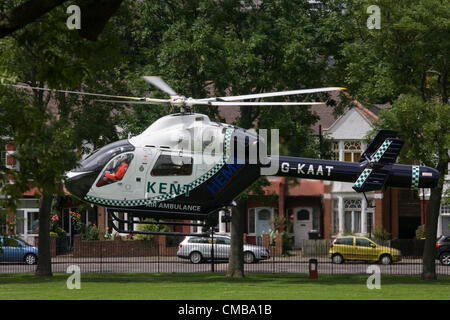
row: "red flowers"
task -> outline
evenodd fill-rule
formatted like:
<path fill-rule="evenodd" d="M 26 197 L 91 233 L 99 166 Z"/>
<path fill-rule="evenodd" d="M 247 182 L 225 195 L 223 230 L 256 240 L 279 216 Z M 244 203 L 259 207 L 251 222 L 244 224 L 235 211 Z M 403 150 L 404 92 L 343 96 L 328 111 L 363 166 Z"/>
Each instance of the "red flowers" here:
<path fill-rule="evenodd" d="M 81 217 L 82 216 L 78 213 L 71 211 L 69 211 L 69 213 L 71 216 L 73 220 L 79 220 Z"/>

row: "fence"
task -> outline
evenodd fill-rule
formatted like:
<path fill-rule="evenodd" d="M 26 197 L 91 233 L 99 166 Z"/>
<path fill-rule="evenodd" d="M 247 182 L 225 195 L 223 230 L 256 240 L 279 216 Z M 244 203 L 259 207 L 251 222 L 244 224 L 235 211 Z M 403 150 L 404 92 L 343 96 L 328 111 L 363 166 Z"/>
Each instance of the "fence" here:
<path fill-rule="evenodd" d="M 51 241 L 52 267 L 53 273 L 65 273 L 69 265 L 78 265 L 83 273 L 159 273 L 226 272 L 228 265 L 227 259 L 230 253 L 229 238 L 218 236 L 214 237 L 214 246 L 211 245 L 211 238 L 192 237 L 189 242 L 180 243 L 181 238 L 169 244 L 165 236 L 155 236 L 151 241 L 118 239 L 107 241 L 82 241 L 79 237 L 75 237 L 71 252 L 63 247 L 68 244 L 68 239 L 57 239 L 53 236 Z M 310 259 L 318 260 L 318 274 L 366 274 L 369 265 L 377 263 L 383 274 L 396 275 L 420 275 L 422 271 L 422 262 L 423 240 L 394 240 L 383 243 L 385 255 L 389 254 L 394 259 L 396 249 L 402 252 L 401 260 L 385 265 L 378 261 L 382 253 L 373 254 L 370 250 L 380 250 L 372 248 L 350 252 L 341 251 L 336 244 L 333 252 L 342 255 L 345 260 L 343 263 L 333 263 L 330 254 L 331 240 L 303 240 L 298 248 L 290 248 L 283 245 L 280 237 L 271 242 L 267 235 L 262 238 L 262 246 L 244 245 L 244 272 L 249 273 L 308 273 Z M 0 254 L 0 273 L 35 273 L 36 265 L 26 265 L 25 260 L 25 253 L 16 248 L 15 254 L 9 253 L 9 263 L 6 258 L 7 250 Z M 436 259 L 436 271 L 439 276 L 450 276 L 450 266 L 444 266 Z"/>

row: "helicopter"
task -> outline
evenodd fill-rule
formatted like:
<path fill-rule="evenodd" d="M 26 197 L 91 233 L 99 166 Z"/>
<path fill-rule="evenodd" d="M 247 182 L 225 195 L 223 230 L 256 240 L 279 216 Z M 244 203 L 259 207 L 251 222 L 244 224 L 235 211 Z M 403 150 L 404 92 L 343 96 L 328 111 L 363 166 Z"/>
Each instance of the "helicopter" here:
<path fill-rule="evenodd" d="M 272 175 L 345 182 L 352 182 L 354 191 L 363 193 L 388 187 L 403 188 L 431 188 L 436 187 L 439 175 L 437 170 L 424 166 L 395 164 L 404 142 L 391 130 L 380 130 L 357 162 L 349 162 L 263 154 L 259 150 L 267 150 L 266 140 L 255 132 L 224 123 L 214 122 L 206 115 L 193 112 L 193 105 L 226 106 L 292 106 L 322 104 L 322 102 L 248 102 L 244 100 L 344 90 L 340 87 L 332 87 L 196 99 L 178 95 L 165 81 L 158 77 L 143 77 L 146 81 L 167 94 L 170 99 L 141 98 L 98 94 L 98 96 L 115 99 L 97 100 L 103 102 L 142 104 L 164 104 L 179 108 L 180 112 L 167 115 L 157 120 L 139 135 L 109 144 L 95 151 L 80 162 L 79 166 L 66 173 L 65 188 L 75 197 L 84 202 L 105 207 L 111 212 L 126 212 L 142 220 L 146 218 L 192 220 L 202 221 L 211 226 L 217 222 L 218 212 L 233 205 L 233 200 L 261 176 L 264 169 L 272 166 Z M 138 231 L 117 229 L 118 232 L 141 233 Z M 93 95 L 97 94 L 59 90 L 64 92 Z M 120 222 L 131 222 L 122 220 L 112 214 L 113 219 Z"/>

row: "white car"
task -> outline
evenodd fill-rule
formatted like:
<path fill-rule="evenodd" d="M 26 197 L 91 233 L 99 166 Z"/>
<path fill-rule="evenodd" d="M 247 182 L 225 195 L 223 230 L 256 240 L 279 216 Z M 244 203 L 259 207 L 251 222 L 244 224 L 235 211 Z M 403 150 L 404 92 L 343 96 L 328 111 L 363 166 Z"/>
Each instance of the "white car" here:
<path fill-rule="evenodd" d="M 197 264 L 211 259 L 211 237 L 191 236 L 187 236 L 180 244 L 177 253 L 178 258 L 189 259 L 192 263 Z M 268 250 L 261 246 L 247 244 L 243 244 L 244 258 L 244 263 L 255 263 L 261 260 L 268 259 L 270 258 L 270 254 Z M 229 259 L 231 247 L 231 238 L 228 236 L 218 235 L 214 237 L 214 260 L 225 260 Z"/>

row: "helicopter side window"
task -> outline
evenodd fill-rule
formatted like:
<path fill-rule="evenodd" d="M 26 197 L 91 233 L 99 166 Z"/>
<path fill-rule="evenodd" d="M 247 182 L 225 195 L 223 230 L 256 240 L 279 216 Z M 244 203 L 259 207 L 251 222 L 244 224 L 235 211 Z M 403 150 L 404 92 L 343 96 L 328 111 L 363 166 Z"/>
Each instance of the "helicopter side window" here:
<path fill-rule="evenodd" d="M 126 173 L 130 164 L 133 159 L 133 153 L 129 153 L 127 154 L 122 154 L 113 159 L 107 166 L 103 171 L 101 177 L 95 186 L 100 187 L 114 183 L 122 180 Z"/>
<path fill-rule="evenodd" d="M 151 173 L 152 176 L 170 176 L 177 175 L 175 176 L 191 175 L 192 173 L 193 163 L 192 158 L 188 157 L 179 156 L 163 154 L 158 159 Z"/>

